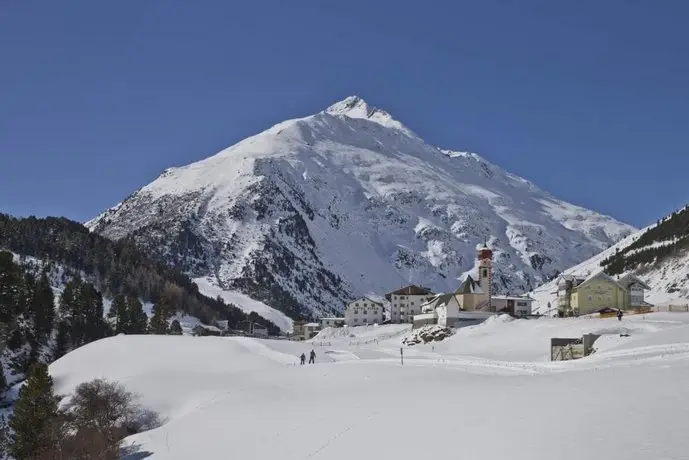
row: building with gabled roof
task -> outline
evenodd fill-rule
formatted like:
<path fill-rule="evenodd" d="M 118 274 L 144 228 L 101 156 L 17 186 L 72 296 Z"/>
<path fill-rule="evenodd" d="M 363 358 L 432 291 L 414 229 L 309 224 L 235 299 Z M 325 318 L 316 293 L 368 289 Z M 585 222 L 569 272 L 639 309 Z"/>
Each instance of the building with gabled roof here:
<path fill-rule="evenodd" d="M 477 258 L 479 263 L 478 282 L 469 274 L 460 285 L 455 292 L 436 295 L 421 306 L 421 313 L 416 315 L 413 320 L 415 327 L 426 324 L 436 323 L 443 326 L 450 327 L 479 322 L 495 314 L 496 309 L 492 302 L 492 251 L 485 245 L 477 250 Z"/>
<path fill-rule="evenodd" d="M 344 320 L 344 324 L 348 326 L 357 326 L 379 324 L 383 322 L 384 316 L 384 309 L 383 304 L 367 297 L 362 297 L 347 304 L 345 308 Z"/>
<path fill-rule="evenodd" d="M 574 315 L 585 315 L 604 308 L 624 309 L 628 309 L 628 290 L 624 287 L 613 278 L 601 271 L 592 274 L 582 282 L 572 289 L 571 298 L 571 307 Z"/>
<path fill-rule="evenodd" d="M 633 275 L 627 275 L 618 280 L 618 283 L 622 285 L 627 290 L 628 296 L 627 302 L 628 304 L 628 308 L 637 309 L 649 308 L 653 305 L 645 301 L 645 291 L 652 289 L 647 284 L 637 277 Z"/>
<path fill-rule="evenodd" d="M 385 298 L 390 302 L 390 323 L 409 323 L 413 321 L 413 316 L 421 313 L 421 306 L 436 295 L 429 289 L 421 286 L 413 285 L 409 285 L 385 294 Z"/>
<path fill-rule="evenodd" d="M 586 280 L 586 277 L 567 274 L 560 274 L 557 279 L 557 307 L 559 316 L 568 316 L 573 314 L 573 310 L 571 302 L 571 298 L 574 287 L 575 288 Z"/>

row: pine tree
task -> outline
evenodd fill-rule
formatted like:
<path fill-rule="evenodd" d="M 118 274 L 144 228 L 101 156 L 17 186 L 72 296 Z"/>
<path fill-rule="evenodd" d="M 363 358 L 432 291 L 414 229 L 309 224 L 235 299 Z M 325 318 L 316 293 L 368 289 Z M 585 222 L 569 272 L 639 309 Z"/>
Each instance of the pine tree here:
<path fill-rule="evenodd" d="M 56 338 L 53 350 L 53 358 L 56 360 L 60 358 L 66 354 L 70 347 L 70 324 L 66 321 L 60 321 L 57 326 L 57 331 Z"/>
<path fill-rule="evenodd" d="M 89 343 L 109 336 L 113 333 L 108 324 L 104 319 L 104 314 L 103 299 L 102 294 L 89 282 L 86 286 L 86 291 L 88 294 L 87 310 L 85 312 L 85 316 L 86 332 L 85 343 Z"/>
<path fill-rule="evenodd" d="M 115 334 L 124 333 L 130 333 L 131 327 L 127 302 L 123 294 L 117 294 L 114 298 L 109 312 L 107 316 L 115 321 L 114 332 Z"/>
<path fill-rule="evenodd" d="M 36 283 L 31 304 L 31 309 L 36 337 L 39 342 L 43 343 L 50 335 L 54 326 L 55 312 L 54 295 L 46 272 L 44 271 Z"/>
<path fill-rule="evenodd" d="M 169 334 L 174 335 L 182 335 L 183 331 L 181 325 L 177 319 L 174 319 L 170 325 Z"/>
<path fill-rule="evenodd" d="M 127 312 L 129 320 L 129 334 L 146 334 L 148 326 L 148 318 L 146 314 L 143 310 L 143 306 L 137 297 L 132 297 L 127 298 Z"/>
<path fill-rule="evenodd" d="M 166 334 L 169 332 L 167 319 L 168 315 L 167 309 L 164 302 L 162 301 L 153 306 L 153 315 L 150 320 L 149 329 L 151 334 Z"/>
<path fill-rule="evenodd" d="M 22 278 L 20 268 L 13 261 L 13 255 L 8 252 L 0 251 L 0 323 L 8 326 L 15 321 L 19 310 L 19 304 L 21 293 Z"/>
<path fill-rule="evenodd" d="M 79 289 L 80 283 L 80 279 L 76 278 L 71 280 L 66 284 L 64 289 L 60 296 L 59 303 L 59 308 L 62 315 L 66 317 L 72 316 L 74 312 L 75 303 L 75 299 Z"/>
<path fill-rule="evenodd" d="M 54 394 L 53 381 L 49 374 L 47 365 L 39 363 L 32 367 L 27 380 L 19 393 L 19 398 L 15 404 L 10 426 L 14 432 L 10 444 L 10 452 L 13 457 L 20 459 L 42 458 L 49 453 L 58 440 L 53 439 L 54 428 L 53 424 L 57 421 L 59 397 Z"/>
<path fill-rule="evenodd" d="M 10 438 L 9 427 L 6 417 L 4 415 L 0 415 L 0 458 L 5 458 L 7 457 Z"/>
<path fill-rule="evenodd" d="M 2 361 L 0 361 L 0 394 L 4 395 L 7 389 L 7 383 L 4 372 L 4 366 L 2 365 Z"/>

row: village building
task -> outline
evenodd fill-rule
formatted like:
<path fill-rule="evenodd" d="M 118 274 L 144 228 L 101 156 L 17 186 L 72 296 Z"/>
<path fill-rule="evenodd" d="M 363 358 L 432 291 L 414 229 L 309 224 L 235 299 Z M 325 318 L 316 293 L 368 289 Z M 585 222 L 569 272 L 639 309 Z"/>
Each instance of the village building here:
<path fill-rule="evenodd" d="M 358 326 L 372 324 L 379 324 L 383 322 L 384 316 L 384 311 L 383 304 L 368 298 L 364 297 L 347 304 L 345 308 L 344 324 L 348 326 Z"/>
<path fill-rule="evenodd" d="M 645 291 L 650 287 L 634 276 L 628 276 L 618 280 L 613 278 L 603 272 L 599 272 L 591 275 L 572 289 L 571 298 L 571 308 L 574 315 L 584 315 L 599 311 L 606 308 L 621 310 L 639 309 L 652 306 L 645 301 Z"/>
<path fill-rule="evenodd" d="M 293 324 L 292 338 L 296 340 L 308 340 L 312 338 L 317 335 L 321 328 L 319 323 L 308 323 L 304 321 L 295 321 Z"/>
<path fill-rule="evenodd" d="M 421 306 L 421 312 L 413 317 L 414 328 L 427 324 L 436 324 L 448 327 L 459 327 L 479 323 L 496 313 L 496 306 L 492 302 L 492 251 L 485 245 L 477 250 L 478 268 L 478 281 L 475 281 L 469 274 L 454 293 L 436 295 Z M 504 308 L 508 308 L 508 297 L 502 298 L 498 297 L 500 306 L 504 304 Z M 530 300 L 524 300 L 528 305 L 530 312 Z"/>
<path fill-rule="evenodd" d="M 536 300 L 528 296 L 501 296 L 492 296 L 491 302 L 495 311 L 499 313 L 506 313 L 518 317 L 531 315 L 532 311 L 532 304 Z"/>
<path fill-rule="evenodd" d="M 343 317 L 324 317 L 326 318 L 321 318 L 320 321 L 321 328 L 332 327 L 341 327 L 345 325 L 345 320 L 347 320 Z"/>
<path fill-rule="evenodd" d="M 561 274 L 557 280 L 557 302 L 558 316 L 569 316 L 573 314 L 573 311 L 571 299 L 573 290 L 575 288 L 580 284 L 584 282 L 586 278 L 572 275 Z"/>
<path fill-rule="evenodd" d="M 223 331 L 219 328 L 214 326 L 198 324 L 192 330 L 192 334 L 195 336 L 218 336 L 222 335 Z"/>
<path fill-rule="evenodd" d="M 390 304 L 390 323 L 412 323 L 414 315 L 421 313 L 421 306 L 434 297 L 436 295 L 429 289 L 424 287 L 413 285 L 409 285 L 386 294 L 385 297 Z"/>
<path fill-rule="evenodd" d="M 628 295 L 627 303 L 629 309 L 647 309 L 653 306 L 645 300 L 645 291 L 652 288 L 635 276 L 631 275 L 628 275 L 618 280 L 618 283 L 622 285 L 627 291 Z"/>
<path fill-rule="evenodd" d="M 238 325 L 240 330 L 248 335 L 262 337 L 268 337 L 268 329 L 264 326 L 258 323 L 248 320 L 243 320 Z"/>

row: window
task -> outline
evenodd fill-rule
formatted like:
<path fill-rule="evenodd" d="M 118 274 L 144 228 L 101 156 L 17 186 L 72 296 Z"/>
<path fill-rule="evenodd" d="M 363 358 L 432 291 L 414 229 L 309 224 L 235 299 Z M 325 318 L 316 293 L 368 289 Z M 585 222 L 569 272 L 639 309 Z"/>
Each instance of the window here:
<path fill-rule="evenodd" d="M 410 304 L 413 306 L 414 304 L 415 306 L 415 302 L 413 300 Z"/>
<path fill-rule="evenodd" d="M 355 303 L 355 307 L 359 307 L 359 303 L 357 303 L 359 302 Z"/>
<path fill-rule="evenodd" d="M 363 307 L 365 308 L 369 306 L 368 305 L 367 303 L 363 303 Z"/>
<path fill-rule="evenodd" d="M 592 296 L 589 295 L 588 298 L 589 301 L 592 301 L 593 300 Z"/>

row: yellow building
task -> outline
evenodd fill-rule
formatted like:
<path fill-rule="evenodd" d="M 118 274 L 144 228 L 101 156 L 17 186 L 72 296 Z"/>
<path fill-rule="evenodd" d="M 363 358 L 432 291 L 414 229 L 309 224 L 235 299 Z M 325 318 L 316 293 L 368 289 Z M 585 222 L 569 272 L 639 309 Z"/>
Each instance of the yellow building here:
<path fill-rule="evenodd" d="M 571 306 L 575 315 L 585 315 L 599 310 L 605 308 L 612 308 L 625 310 L 629 308 L 629 296 L 627 290 L 619 283 L 614 279 L 602 272 L 600 272 L 588 278 L 580 284 L 572 289 L 571 298 Z"/>

